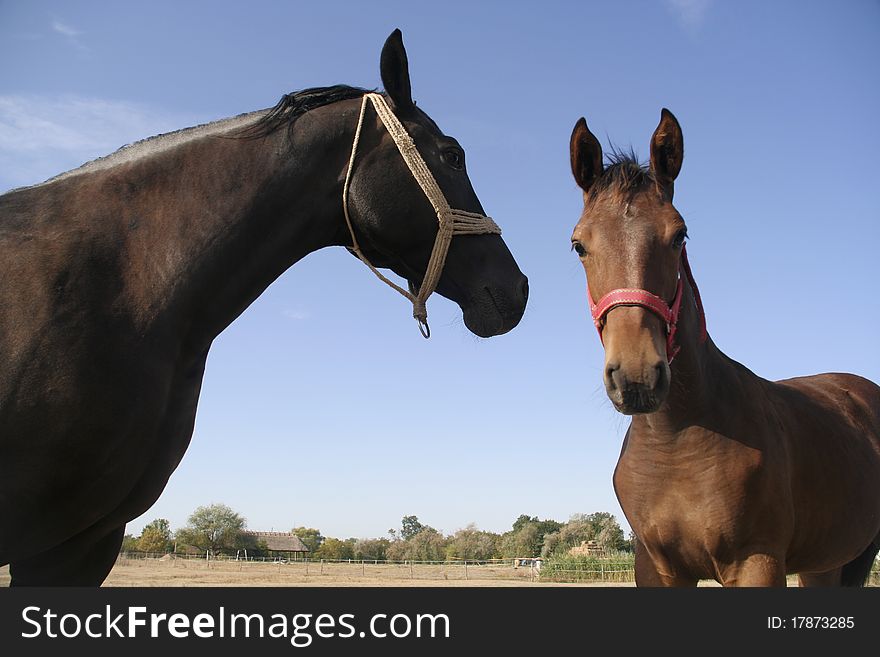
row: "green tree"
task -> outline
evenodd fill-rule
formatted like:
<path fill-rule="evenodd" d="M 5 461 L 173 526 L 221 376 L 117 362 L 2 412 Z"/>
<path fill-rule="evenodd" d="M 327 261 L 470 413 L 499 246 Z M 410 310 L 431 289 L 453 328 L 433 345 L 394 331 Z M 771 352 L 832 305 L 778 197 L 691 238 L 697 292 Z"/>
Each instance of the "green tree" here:
<path fill-rule="evenodd" d="M 525 514 L 521 514 L 514 522 L 512 528 L 513 533 L 519 531 L 531 523 L 537 523 L 538 521 L 537 516 L 531 517 Z"/>
<path fill-rule="evenodd" d="M 595 524 L 598 529 L 596 539 L 599 545 L 608 549 L 621 550 L 625 549 L 627 544 L 623 531 L 616 519 L 612 514 L 603 512 L 593 514 Z"/>
<path fill-rule="evenodd" d="M 386 560 L 388 549 L 392 542 L 382 537 L 377 539 L 361 539 L 356 541 L 353 547 L 354 558 L 366 560 Z"/>
<path fill-rule="evenodd" d="M 412 560 L 423 561 L 444 561 L 446 550 L 446 539 L 440 532 L 433 528 L 425 526 L 409 541 L 410 547 L 408 558 Z"/>
<path fill-rule="evenodd" d="M 163 553 L 170 550 L 172 539 L 172 534 L 169 521 L 163 518 L 159 518 L 146 525 L 143 530 L 137 544 L 138 550 L 144 552 Z"/>
<path fill-rule="evenodd" d="M 178 542 L 189 544 L 214 554 L 223 551 L 234 552 L 242 540 L 242 533 L 246 525 L 245 519 L 223 503 L 198 507 L 189 518 L 186 527 L 178 531 L 176 535 Z"/>
<path fill-rule="evenodd" d="M 317 553 L 325 538 L 318 529 L 303 527 L 296 527 L 292 529 L 292 533 L 300 538 L 301 540 L 309 550 L 311 556 Z"/>
<path fill-rule="evenodd" d="M 326 538 L 315 553 L 310 557 L 329 560 L 343 560 L 355 558 L 353 549 L 351 543 L 334 538 Z"/>
<path fill-rule="evenodd" d="M 408 541 L 426 528 L 418 519 L 414 514 L 409 516 L 404 516 L 402 520 L 400 536 L 404 541 Z"/>
<path fill-rule="evenodd" d="M 474 524 L 470 524 L 464 528 L 459 530 L 447 540 L 446 554 L 449 559 L 476 560 L 485 560 L 496 558 L 498 547 L 499 536 L 493 533 L 479 530 Z"/>
<path fill-rule="evenodd" d="M 137 538 L 130 534 L 125 534 L 123 540 L 120 550 L 122 552 L 131 552 L 138 551 L 138 538 Z"/>
<path fill-rule="evenodd" d="M 541 555 L 544 544 L 545 536 L 552 534 L 561 528 L 563 523 L 553 520 L 540 520 L 536 517 L 531 517 L 521 514 L 513 524 L 512 530 L 502 535 L 499 546 L 503 557 L 536 557 Z"/>
<path fill-rule="evenodd" d="M 627 546 L 623 531 L 614 516 L 606 512 L 598 512 L 590 514 L 575 514 L 556 532 L 546 535 L 542 551 L 542 556 L 559 555 L 566 553 L 572 548 L 577 547 L 586 541 L 595 541 L 600 547 L 610 550 L 624 550 Z"/>
<path fill-rule="evenodd" d="M 441 533 L 431 527 L 423 526 L 421 530 L 408 540 L 399 540 L 390 544 L 386 552 L 388 560 L 401 561 L 407 560 L 418 561 L 444 561 L 446 552 L 446 540 Z"/>
<path fill-rule="evenodd" d="M 538 532 L 537 523 L 531 522 L 521 526 L 519 530 L 512 530 L 502 535 L 499 545 L 502 556 L 506 558 L 523 557 L 535 557 L 539 556 L 542 544 L 541 537 Z"/>

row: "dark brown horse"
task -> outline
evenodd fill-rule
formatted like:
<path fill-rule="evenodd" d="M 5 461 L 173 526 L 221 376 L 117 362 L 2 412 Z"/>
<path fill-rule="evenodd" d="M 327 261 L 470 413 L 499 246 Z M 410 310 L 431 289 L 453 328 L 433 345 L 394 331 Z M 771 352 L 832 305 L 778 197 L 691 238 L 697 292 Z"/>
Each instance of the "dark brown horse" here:
<path fill-rule="evenodd" d="M 798 573 L 802 585 L 863 585 L 880 545 L 880 387 L 852 374 L 825 374 L 770 383 L 724 355 L 706 335 L 702 304 L 685 255 L 686 223 L 673 205 L 673 185 L 684 158 L 681 126 L 665 108 L 651 142 L 650 167 L 641 167 L 633 157 L 614 154 L 606 169 L 600 144 L 582 119 L 576 124 L 570 142 L 572 172 L 584 195 L 584 210 L 571 239 L 586 271 L 591 310 L 605 348 L 604 383 L 616 410 L 633 416 L 614 475 L 615 492 L 636 537 L 636 579 L 638 586 L 693 586 L 701 579 L 714 579 L 726 586 L 784 586 L 788 573 Z"/>
<path fill-rule="evenodd" d="M 104 580 L 118 553 L 126 523 L 146 511 L 159 496 L 190 442 L 207 354 L 214 339 L 285 270 L 311 252 L 332 245 L 352 247 L 354 233 L 364 256 L 376 267 L 390 268 L 419 289 L 438 234 L 438 216 L 372 105 L 366 108 L 355 159 L 350 158 L 365 90 L 338 86 L 287 94 L 275 108 L 147 140 L 37 186 L 13 191 L 0 197 L 0 564 L 10 563 L 13 585 L 98 585 Z M 528 283 L 497 233 L 452 237 L 436 291 L 461 305 L 466 326 L 479 336 L 499 335 L 516 326 L 525 309 Z M 383 45 L 380 66 L 386 101 L 411 137 L 450 206 L 477 220 L 483 211 L 466 174 L 462 148 L 413 103 L 406 54 L 398 30 Z M 350 169 L 347 193 L 348 227 L 342 191 Z"/>

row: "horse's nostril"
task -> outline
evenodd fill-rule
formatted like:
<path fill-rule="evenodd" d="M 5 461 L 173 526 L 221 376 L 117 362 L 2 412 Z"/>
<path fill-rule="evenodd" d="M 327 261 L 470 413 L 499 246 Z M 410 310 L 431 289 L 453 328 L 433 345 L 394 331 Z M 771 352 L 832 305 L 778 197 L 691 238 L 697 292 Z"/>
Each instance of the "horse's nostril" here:
<path fill-rule="evenodd" d="M 666 372 L 666 367 L 664 363 L 661 363 L 655 366 L 655 386 L 661 386 L 665 382 Z"/>
<path fill-rule="evenodd" d="M 609 389 L 613 390 L 617 389 L 617 383 L 615 380 L 614 374 L 619 370 L 619 363 L 610 363 L 606 365 L 605 372 L 605 379 L 606 385 Z"/>
<path fill-rule="evenodd" d="M 524 275 L 520 287 L 523 300 L 527 300 L 529 295 L 529 285 L 527 276 L 526 278 Z"/>

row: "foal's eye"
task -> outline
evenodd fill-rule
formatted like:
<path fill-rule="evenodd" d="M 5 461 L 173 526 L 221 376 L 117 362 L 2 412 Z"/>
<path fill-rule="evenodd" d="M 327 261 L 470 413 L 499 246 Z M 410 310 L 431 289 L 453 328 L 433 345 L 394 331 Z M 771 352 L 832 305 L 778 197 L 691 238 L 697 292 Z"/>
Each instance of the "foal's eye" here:
<path fill-rule="evenodd" d="M 464 153 L 460 150 L 455 148 L 451 148 L 443 151 L 443 159 L 448 166 L 460 170 L 464 168 Z"/>
<path fill-rule="evenodd" d="M 676 235 L 672 243 L 673 247 L 677 249 L 682 247 L 687 237 L 687 229 L 680 229 Z"/>
<path fill-rule="evenodd" d="M 572 242 L 572 250 L 575 251 L 578 257 L 583 257 L 587 254 L 586 250 L 580 242 Z"/>

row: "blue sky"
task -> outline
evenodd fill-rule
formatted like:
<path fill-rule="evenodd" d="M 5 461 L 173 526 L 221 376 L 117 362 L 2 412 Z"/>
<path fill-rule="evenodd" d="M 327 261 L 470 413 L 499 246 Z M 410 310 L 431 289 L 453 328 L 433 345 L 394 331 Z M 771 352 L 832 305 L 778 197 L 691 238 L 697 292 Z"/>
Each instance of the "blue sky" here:
<path fill-rule="evenodd" d="M 252 529 L 278 531 L 305 524 L 339 538 L 381 536 L 408 514 L 449 534 L 471 522 L 488 531 L 505 532 L 520 513 L 565 521 L 572 513 L 612 512 L 627 529 L 610 481 L 628 419 L 614 412 L 601 384 L 602 351 L 588 314 L 583 270 L 568 245 L 582 202 L 568 165 L 568 136 L 581 115 L 602 142 L 634 147 L 644 157 L 662 106 L 674 111 L 683 128 L 686 158 L 676 186 L 676 205 L 689 224 L 689 256 L 705 304 L 709 331 L 724 352 L 769 379 L 827 371 L 850 371 L 880 382 L 878 275 L 880 204 L 876 180 L 880 107 L 880 6 L 875 2 L 722 2 L 718 0 L 635 2 L 333 2 L 65 2 L 0 0 L 0 191 L 39 182 L 140 138 L 273 105 L 282 94 L 301 88 L 339 83 L 380 87 L 378 56 L 386 36 L 399 26 L 409 55 L 414 99 L 466 149 L 471 182 L 530 281 L 532 295 L 522 323 L 508 335 L 482 340 L 466 331 L 457 305 L 435 295 L 428 301 L 433 337 L 425 342 L 411 318 L 409 305 L 342 249 L 321 250 L 292 267 L 217 339 L 210 353 L 193 442 L 159 501 L 127 528 L 134 535 L 157 516 L 180 528 L 196 506 L 222 501 L 246 517 Z"/>

